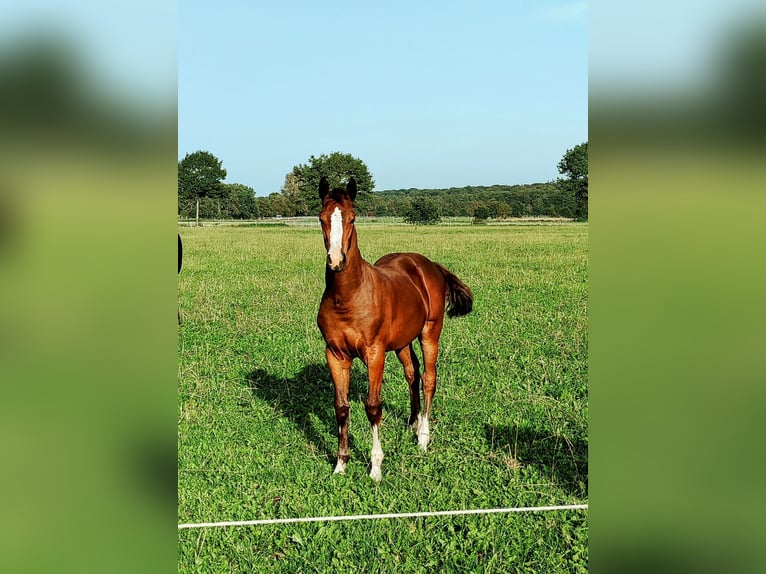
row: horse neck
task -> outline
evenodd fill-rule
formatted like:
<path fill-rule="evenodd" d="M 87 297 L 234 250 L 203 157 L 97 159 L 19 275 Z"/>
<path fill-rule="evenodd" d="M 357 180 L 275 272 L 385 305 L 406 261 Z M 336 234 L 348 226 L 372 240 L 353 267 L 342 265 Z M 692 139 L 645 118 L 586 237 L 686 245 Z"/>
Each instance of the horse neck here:
<path fill-rule="evenodd" d="M 360 253 L 357 242 L 356 233 L 354 230 L 351 240 L 351 244 L 349 249 L 346 254 L 346 264 L 343 270 L 339 272 L 331 271 L 328 266 L 325 269 L 326 292 L 331 292 L 335 295 L 344 298 L 351 296 L 360 286 L 364 280 L 364 266 L 367 265 Z"/>

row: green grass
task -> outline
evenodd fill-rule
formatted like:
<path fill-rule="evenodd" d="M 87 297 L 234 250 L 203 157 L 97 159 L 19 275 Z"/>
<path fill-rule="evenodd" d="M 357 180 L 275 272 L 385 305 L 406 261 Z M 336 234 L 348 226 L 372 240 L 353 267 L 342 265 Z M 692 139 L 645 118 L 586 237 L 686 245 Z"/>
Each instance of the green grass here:
<path fill-rule="evenodd" d="M 324 343 L 314 321 L 323 289 L 324 255 L 319 228 L 251 227 L 184 228 L 185 260 L 178 287 L 183 324 L 179 327 L 178 522 L 193 522 L 583 503 L 587 501 L 587 225 L 559 224 L 528 227 L 452 227 L 364 226 L 359 229 L 360 250 L 370 262 L 391 251 L 417 251 L 446 265 L 474 290 L 474 312 L 463 318 L 446 320 L 441 342 L 429 451 L 422 454 L 406 424 L 409 413 L 408 393 L 400 365 L 392 353 L 387 359 L 383 392 L 383 481 L 378 485 L 368 477 L 371 433 L 362 402 L 366 394 L 366 372 L 358 360 L 351 374 L 350 459 L 345 476 L 332 474 L 337 443 L 331 379 L 324 360 Z M 583 511 L 425 518 L 178 531 L 180 572 L 335 572 L 347 567 L 360 572 L 579 572 L 587 571 L 587 514 Z"/>

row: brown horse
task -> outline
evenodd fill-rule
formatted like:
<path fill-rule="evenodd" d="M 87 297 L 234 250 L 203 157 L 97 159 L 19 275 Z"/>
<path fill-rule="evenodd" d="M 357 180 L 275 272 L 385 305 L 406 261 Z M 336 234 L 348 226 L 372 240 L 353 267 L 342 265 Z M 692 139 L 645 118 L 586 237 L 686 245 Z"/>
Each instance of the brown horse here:
<path fill-rule="evenodd" d="M 334 473 L 343 473 L 349 457 L 348 432 L 350 367 L 354 358 L 360 358 L 368 368 L 369 388 L 365 403 L 366 413 L 372 427 L 371 478 L 380 482 L 383 454 L 379 437 L 381 414 L 381 391 L 386 352 L 394 351 L 402 364 L 409 387 L 411 410 L 409 424 L 416 430 L 419 446 L 425 451 L 429 442 L 429 416 L 436 383 L 436 363 L 446 304 L 448 317 L 463 316 L 471 311 L 473 299 L 470 289 L 445 267 L 417 253 L 397 253 L 385 255 L 372 266 L 362 258 L 358 246 L 353 202 L 357 193 L 357 184 L 352 176 L 345 189 L 330 190 L 327 178 L 320 180 L 319 193 L 322 203 L 320 220 L 327 256 L 324 293 L 319 308 L 317 323 L 326 343 L 326 357 L 335 387 L 334 403 L 339 432 L 338 458 Z M 420 342 L 424 364 L 423 381 L 424 413 L 420 413 L 419 364 L 412 345 L 417 337 Z"/>

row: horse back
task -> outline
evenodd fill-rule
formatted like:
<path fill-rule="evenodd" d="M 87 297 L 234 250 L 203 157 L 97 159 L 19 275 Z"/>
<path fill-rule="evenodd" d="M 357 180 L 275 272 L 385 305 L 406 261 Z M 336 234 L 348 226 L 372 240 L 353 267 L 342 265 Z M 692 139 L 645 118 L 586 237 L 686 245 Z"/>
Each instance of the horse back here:
<path fill-rule="evenodd" d="M 373 266 L 390 279 L 390 288 L 394 291 L 404 291 L 414 288 L 422 298 L 428 320 L 436 320 L 443 316 L 445 300 L 446 284 L 443 274 L 433 262 L 421 254 L 415 253 L 392 253 L 379 258 Z"/>

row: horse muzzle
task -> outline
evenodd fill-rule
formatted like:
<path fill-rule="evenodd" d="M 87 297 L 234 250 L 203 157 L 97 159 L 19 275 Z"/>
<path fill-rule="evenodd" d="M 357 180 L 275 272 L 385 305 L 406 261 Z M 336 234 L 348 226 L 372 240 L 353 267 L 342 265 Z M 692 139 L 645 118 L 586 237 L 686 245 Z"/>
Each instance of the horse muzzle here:
<path fill-rule="evenodd" d="M 334 257 L 328 253 L 327 260 L 327 264 L 329 268 L 333 271 L 337 272 L 342 271 L 346 264 L 346 258 L 345 254 L 341 254 L 340 258 Z"/>

